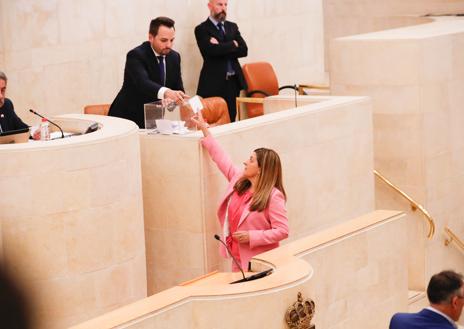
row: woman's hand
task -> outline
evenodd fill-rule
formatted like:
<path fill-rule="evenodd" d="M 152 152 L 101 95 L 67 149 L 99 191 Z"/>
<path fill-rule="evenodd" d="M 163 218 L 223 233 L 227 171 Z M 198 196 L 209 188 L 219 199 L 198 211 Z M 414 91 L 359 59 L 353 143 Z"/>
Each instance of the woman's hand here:
<path fill-rule="evenodd" d="M 244 244 L 248 244 L 249 242 L 249 235 L 248 231 L 237 231 L 232 235 L 234 239 L 235 239 L 240 243 Z"/>
<path fill-rule="evenodd" d="M 210 135 L 210 133 L 208 127 L 209 127 L 208 123 L 205 122 L 203 117 L 202 116 L 201 111 L 200 111 L 190 119 L 201 129 L 202 132 L 205 137 L 209 135 Z"/>

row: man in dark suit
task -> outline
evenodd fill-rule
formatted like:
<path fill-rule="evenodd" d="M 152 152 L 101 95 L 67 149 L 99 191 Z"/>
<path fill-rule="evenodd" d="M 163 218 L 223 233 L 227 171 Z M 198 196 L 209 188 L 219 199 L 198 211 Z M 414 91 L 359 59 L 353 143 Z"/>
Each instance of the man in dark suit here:
<path fill-rule="evenodd" d="M 236 111 L 236 99 L 241 89 L 246 89 L 246 83 L 239 63 L 238 58 L 247 56 L 248 49 L 246 44 L 239 31 L 237 24 L 226 20 L 228 0 L 209 0 L 208 5 L 210 12 L 210 16 L 202 23 L 195 28 L 195 35 L 197 43 L 204 61 L 199 80 L 197 94 L 203 97 L 219 96 L 225 99 L 227 103 L 231 122 L 235 121 Z"/>
<path fill-rule="evenodd" d="M 443 271 L 431 277 L 427 290 L 427 294 L 430 304 L 430 306 L 417 313 L 398 313 L 393 316 L 390 323 L 390 329 L 457 329 L 455 321 L 459 320 L 464 304 L 464 284 L 462 275 L 452 271 Z"/>
<path fill-rule="evenodd" d="M 181 62 L 180 55 L 176 51 L 172 50 L 175 34 L 174 21 L 166 17 L 159 17 L 151 21 L 148 38 L 150 39 L 128 52 L 125 65 L 123 86 L 110 107 L 109 115 L 128 119 L 134 121 L 140 128 L 144 128 L 144 104 L 159 100 L 165 99 L 179 103 L 181 103 L 185 97 L 181 73 Z"/>
<path fill-rule="evenodd" d="M 8 131 L 21 129 L 30 127 L 22 121 L 15 113 L 13 104 L 10 99 L 5 97 L 6 93 L 7 85 L 7 77 L 4 73 L 0 71 L 0 132 L 4 132 Z"/>

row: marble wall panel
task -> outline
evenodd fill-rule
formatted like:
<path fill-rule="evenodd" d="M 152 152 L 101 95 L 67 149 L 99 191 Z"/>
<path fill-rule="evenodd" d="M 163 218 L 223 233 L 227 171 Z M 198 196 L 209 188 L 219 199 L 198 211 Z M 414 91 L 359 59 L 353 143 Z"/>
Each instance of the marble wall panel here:
<path fill-rule="evenodd" d="M 43 0 L 31 2 L 27 0 L 13 1 L 3 1 L 3 9 L 5 13 L 4 17 L 6 21 L 4 25 L 5 41 L 5 48 L 9 51 L 14 51 L 23 50 L 31 48 L 44 47 L 51 47 L 56 46 L 59 42 L 59 18 L 58 11 L 59 0 Z"/>
<path fill-rule="evenodd" d="M 73 45 L 77 43 L 93 40 L 98 40 L 105 36 L 105 1 L 97 1 L 85 0 L 77 2 L 62 1 L 58 2 L 57 14 L 59 22 L 59 40 L 61 45 Z M 117 25 L 123 25 L 121 24 L 113 24 L 113 28 Z M 88 15 L 91 11 L 92 15 Z"/>
<path fill-rule="evenodd" d="M 357 96 L 372 95 L 372 102 L 376 109 L 376 114 L 386 113 L 416 114 L 421 112 L 420 96 L 418 92 L 419 88 L 417 85 L 365 85 L 340 84 L 335 82 L 331 84 L 332 91 L 337 94 Z M 434 89 L 433 92 L 437 92 Z"/>
<path fill-rule="evenodd" d="M 335 84 L 366 85 L 388 85 L 397 86 L 418 84 L 420 64 L 417 60 L 419 54 L 420 48 L 418 44 L 400 40 L 395 40 L 371 41 L 354 37 L 348 40 L 341 38 L 331 45 L 331 52 L 336 53 L 331 62 L 330 71 L 336 71 L 336 74 L 331 75 L 331 81 Z M 337 55 L 341 52 L 345 52 L 343 56 Z M 395 47 L 391 47 L 390 43 L 394 43 Z M 387 70 L 383 69 L 386 67 L 390 68 Z"/>
<path fill-rule="evenodd" d="M 416 57 L 420 60 L 420 74 L 421 84 L 434 83 L 447 83 L 453 76 L 454 67 L 453 66 L 454 61 L 453 42 L 457 41 L 452 35 L 441 35 L 436 37 L 429 37 L 420 41 L 420 56 Z M 398 49 L 401 53 L 402 53 L 402 49 Z"/>
<path fill-rule="evenodd" d="M 41 218 L 33 217 L 3 217 L 2 226 L 4 257 L 4 261 L 7 267 L 11 269 L 14 273 L 24 273 L 25 279 L 32 280 L 61 277 L 69 274 L 68 263 L 68 259 L 65 232 L 65 224 L 60 219 L 61 215 L 49 215 Z M 40 246 L 37 246 L 37 241 L 40 241 Z"/>
<path fill-rule="evenodd" d="M 408 228 L 409 254 L 409 268 L 410 280 L 409 285 L 411 289 L 423 290 L 426 283 L 425 263 L 428 256 L 426 253 L 427 242 L 426 237 L 429 231 L 429 227 L 422 213 L 417 211 L 412 214 Z M 377 209 L 401 209 L 405 211 L 410 210 L 410 204 L 390 188 L 386 186 L 384 182 L 377 182 L 376 189 Z M 427 200 L 425 191 L 420 186 L 414 185 L 410 185 L 398 184 L 394 181 L 405 192 L 409 195 L 413 196 L 415 200 L 421 204 L 424 204 L 424 200 Z M 439 214 L 433 213 L 434 217 Z M 432 211 L 429 207 L 428 210 Z"/>
<path fill-rule="evenodd" d="M 101 116 L 102 130 L 93 134 L 54 141 L 0 146 L 0 156 L 5 168 L 0 175 L 0 190 L 6 197 L 0 201 L 3 210 L 1 221 L 2 261 L 16 278 L 21 278 L 35 304 L 37 328 L 63 328 L 106 312 L 146 296 L 146 271 L 139 141 L 134 123 Z"/>
<path fill-rule="evenodd" d="M 456 1 L 450 0 L 413 0 L 409 1 L 391 0 L 360 0 L 356 1 L 346 0 L 328 0 L 323 2 L 324 27 L 325 55 L 326 69 L 329 69 L 330 54 L 333 50 L 329 48 L 331 40 L 339 37 L 383 30 L 402 27 L 430 22 L 430 18 L 420 16 L 428 14 L 455 14 L 462 13 L 464 8 L 464 2 L 461 0 Z"/>
<path fill-rule="evenodd" d="M 426 208 L 434 218 L 437 227 L 434 239 L 426 242 L 418 240 L 418 234 L 410 232 L 413 242 L 411 255 L 416 254 L 421 261 L 410 263 L 410 273 L 424 272 L 422 284 L 411 275 L 410 285 L 418 287 L 424 286 L 431 274 L 444 268 L 462 268 L 464 261 L 456 259 L 443 244 L 443 230 L 446 225 L 461 233 L 464 225 L 457 218 L 463 214 L 461 204 L 458 200 L 462 195 L 463 187 L 461 154 L 463 137 L 461 128 L 464 118 L 462 111 L 463 96 L 460 91 L 464 80 L 464 72 L 457 59 L 461 55 L 464 32 L 464 25 L 461 20 L 432 22 L 428 25 L 343 38 L 335 41 L 337 53 L 332 53 L 333 61 L 338 64 L 332 66 L 332 78 L 336 82 L 333 91 L 344 95 L 355 89 L 357 94 L 371 95 L 373 102 L 375 168 Z M 369 50 L 365 43 L 370 43 L 372 47 L 388 44 L 391 52 L 396 52 L 396 57 L 401 57 L 405 50 L 404 42 L 416 49 L 415 59 L 418 65 L 406 69 L 413 69 L 417 74 L 415 82 L 405 75 L 398 75 L 398 80 L 378 83 L 385 75 L 372 70 L 372 75 L 379 75 L 361 83 L 355 74 L 366 69 L 370 66 L 358 61 L 351 55 L 345 55 L 344 51 L 363 52 L 365 56 L 373 56 L 377 52 Z M 375 90 L 382 89 L 391 90 L 392 86 L 401 85 L 408 85 L 414 100 L 414 112 L 410 111 L 410 102 L 402 98 L 405 102 L 403 108 L 399 99 L 382 97 Z M 405 209 L 406 204 L 402 201 L 391 202 L 394 198 L 391 190 L 389 196 L 383 188 L 376 187 L 377 206 L 398 209 Z M 385 63 L 384 72 L 396 68 L 396 63 Z M 422 216 L 416 215 L 420 221 Z"/>
<path fill-rule="evenodd" d="M 190 280 L 201 275 L 205 274 L 205 268 L 206 258 L 204 254 L 204 241 L 206 238 L 202 233 L 193 233 L 185 231 L 165 229 L 167 230 L 146 230 L 147 277 L 148 293 L 150 295 L 172 287 L 182 282 Z"/>
<path fill-rule="evenodd" d="M 308 283 L 308 287 L 317 302 L 318 308 L 325 311 L 316 312 L 314 323 L 322 328 L 345 327 L 382 328 L 387 326 L 392 314 L 400 309 L 406 310 L 407 274 L 407 268 L 403 267 L 406 262 L 407 239 L 404 220 L 386 224 L 380 228 L 361 233 L 355 237 L 339 241 L 332 245 L 310 252 L 304 257 L 314 268 L 313 278 Z M 376 316 L 367 318 L 364 315 L 375 311 Z M 366 298 L 370 301 L 368 306 L 365 302 Z M 392 248 L 385 248 L 386 244 Z M 331 282 L 329 286 L 324 283 Z"/>
<path fill-rule="evenodd" d="M 451 63 L 453 70 L 453 80 L 456 79 L 461 80 L 464 75 L 464 65 L 460 59 L 464 53 L 464 36 L 461 34 L 457 34 L 450 36 L 450 37 L 454 39 L 451 43 L 452 43 L 452 65 Z"/>

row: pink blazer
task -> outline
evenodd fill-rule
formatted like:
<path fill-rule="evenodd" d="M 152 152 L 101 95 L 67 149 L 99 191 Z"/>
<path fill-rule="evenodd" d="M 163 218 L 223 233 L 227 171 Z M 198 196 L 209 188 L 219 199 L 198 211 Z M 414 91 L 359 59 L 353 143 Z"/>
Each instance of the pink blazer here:
<path fill-rule="evenodd" d="M 249 244 L 240 244 L 239 248 L 242 267 L 246 270 L 250 259 L 255 255 L 259 254 L 279 246 L 279 241 L 288 237 L 288 224 L 287 213 L 284 194 L 275 188 L 272 191 L 268 206 L 265 210 L 261 212 L 249 210 L 249 204 L 245 208 L 246 210 L 242 213 L 237 230 L 249 232 Z M 201 140 L 202 145 L 206 148 L 213 160 L 229 182 L 226 192 L 221 200 L 217 214 L 222 228 L 224 224 L 227 205 L 227 201 L 237 180 L 242 177 L 243 171 L 236 167 L 222 148 L 213 137 L 210 135 Z M 221 243 L 220 252 L 224 257 L 228 257 L 227 252 Z"/>

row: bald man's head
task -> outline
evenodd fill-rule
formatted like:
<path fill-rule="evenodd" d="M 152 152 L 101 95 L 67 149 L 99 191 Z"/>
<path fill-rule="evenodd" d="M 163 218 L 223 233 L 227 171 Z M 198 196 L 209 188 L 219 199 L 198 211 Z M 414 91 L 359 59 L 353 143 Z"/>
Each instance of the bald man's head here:
<path fill-rule="evenodd" d="M 226 21 L 228 0 L 209 0 L 208 5 L 208 7 L 210 11 L 210 16 L 216 20 L 220 22 Z"/>

